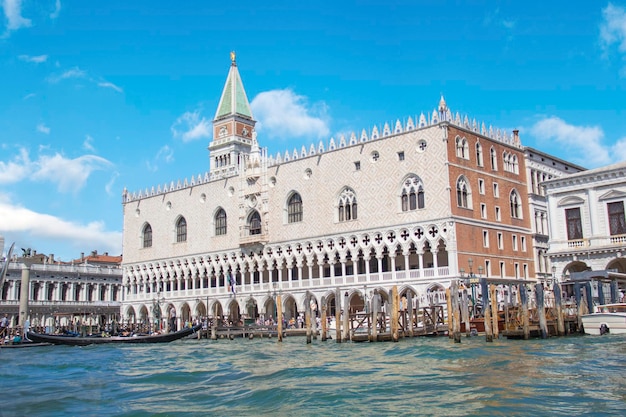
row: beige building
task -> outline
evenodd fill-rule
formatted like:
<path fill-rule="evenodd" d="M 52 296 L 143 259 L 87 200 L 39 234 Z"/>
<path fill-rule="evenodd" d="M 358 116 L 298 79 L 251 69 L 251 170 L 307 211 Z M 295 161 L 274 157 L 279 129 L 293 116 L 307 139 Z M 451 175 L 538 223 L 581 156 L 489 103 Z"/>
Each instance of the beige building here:
<path fill-rule="evenodd" d="M 123 194 L 124 227 L 123 300 L 122 313 L 129 321 L 144 322 L 176 317 L 178 324 L 203 315 L 226 315 L 232 320 L 275 315 L 275 296 L 280 293 L 287 320 L 303 311 L 309 296 L 316 306 L 327 306 L 330 315 L 343 300 L 334 300 L 337 289 L 346 297 L 351 311 L 361 310 L 375 289 L 385 298 L 395 284 L 401 294 L 410 293 L 421 305 L 443 301 L 443 291 L 453 279 L 473 274 L 511 280 L 536 278 L 525 153 L 516 131 L 512 135 L 450 112 L 442 96 L 439 106 L 431 112 L 334 140 L 271 156 L 260 145 L 254 121 L 237 66 L 233 59 L 213 123 L 213 139 L 209 146 L 210 169 L 206 174 L 177 182 Z"/>
<path fill-rule="evenodd" d="M 12 326 L 17 326 L 21 321 L 28 320 L 32 326 L 45 326 L 51 328 L 55 326 L 71 326 L 79 321 L 85 324 L 104 327 L 114 321 L 119 322 L 122 293 L 122 284 L 121 256 L 111 256 L 94 252 L 87 256 L 82 254 L 80 258 L 70 262 L 59 262 L 54 260 L 54 255 L 47 255 L 28 249 L 21 256 L 15 255 L 0 262 L 0 267 L 7 265 L 6 276 L 0 287 L 0 314 L 7 314 Z M 22 299 L 22 293 L 26 287 L 25 282 L 28 286 L 26 299 Z M 25 317 L 20 317 L 21 307 L 26 308 Z"/>

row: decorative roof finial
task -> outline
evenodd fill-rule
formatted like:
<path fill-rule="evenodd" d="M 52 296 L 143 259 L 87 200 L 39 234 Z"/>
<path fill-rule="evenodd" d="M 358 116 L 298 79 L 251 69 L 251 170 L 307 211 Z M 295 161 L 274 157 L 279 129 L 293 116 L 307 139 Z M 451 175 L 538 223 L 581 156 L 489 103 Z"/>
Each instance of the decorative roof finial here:
<path fill-rule="evenodd" d="M 237 65 L 236 64 L 236 56 L 235 51 L 231 51 L 230 54 L 230 58 L 233 66 Z"/>
<path fill-rule="evenodd" d="M 444 112 L 447 110 L 447 105 L 445 100 L 443 94 L 441 94 L 441 98 L 439 104 L 439 112 L 443 113 Z"/>

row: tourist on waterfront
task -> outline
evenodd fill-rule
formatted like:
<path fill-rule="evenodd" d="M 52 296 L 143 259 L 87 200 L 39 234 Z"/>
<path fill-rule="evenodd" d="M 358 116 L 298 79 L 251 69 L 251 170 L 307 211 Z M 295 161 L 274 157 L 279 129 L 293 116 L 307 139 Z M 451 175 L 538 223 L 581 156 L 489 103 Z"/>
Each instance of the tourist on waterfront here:
<path fill-rule="evenodd" d="M 0 336 L 4 336 L 5 332 L 7 332 L 9 324 L 8 316 L 9 315 L 5 314 L 4 315 L 0 321 Z"/>

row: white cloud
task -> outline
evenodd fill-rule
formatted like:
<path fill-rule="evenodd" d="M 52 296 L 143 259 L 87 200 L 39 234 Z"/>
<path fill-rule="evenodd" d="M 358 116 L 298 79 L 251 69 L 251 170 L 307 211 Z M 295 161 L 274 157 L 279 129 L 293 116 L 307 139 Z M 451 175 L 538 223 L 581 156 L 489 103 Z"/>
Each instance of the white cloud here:
<path fill-rule="evenodd" d="M 171 131 L 174 138 L 180 138 L 183 142 L 187 142 L 203 138 L 207 138 L 211 136 L 211 123 L 204 117 L 200 115 L 200 110 L 196 110 L 192 112 L 186 112 L 177 119 L 171 127 Z"/>
<path fill-rule="evenodd" d="M 60 0 L 56 0 L 55 4 L 55 8 L 53 12 L 50 14 L 50 18 L 54 20 L 54 19 L 58 18 L 59 15 L 61 10 L 61 2 Z"/>
<path fill-rule="evenodd" d="M 554 140 L 559 147 L 567 154 L 569 159 L 586 167 L 594 167 L 608 164 L 612 162 L 615 156 L 612 152 L 611 148 L 603 144 L 604 133 L 601 127 L 597 126 L 580 126 L 572 125 L 557 117 L 552 116 L 539 121 L 532 126 L 530 130 L 531 134 L 541 141 L 547 141 Z"/>
<path fill-rule="evenodd" d="M 115 182 L 119 176 L 119 172 L 115 171 L 112 175 L 109 181 L 105 186 L 105 190 L 106 192 L 109 196 L 113 196 L 114 195 L 113 191 L 113 187 L 115 183 Z"/>
<path fill-rule="evenodd" d="M 98 86 L 105 88 L 110 88 L 118 92 L 122 93 L 124 91 L 120 87 L 110 82 L 102 81 L 104 82 L 98 82 Z"/>
<path fill-rule="evenodd" d="M 43 123 L 39 123 L 36 128 L 38 132 L 45 134 L 49 134 L 51 129 Z"/>
<path fill-rule="evenodd" d="M 37 170 L 33 172 L 32 177 L 35 180 L 49 180 L 56 183 L 58 191 L 63 192 L 77 192 L 84 186 L 91 173 L 97 170 L 102 170 L 112 165 L 112 163 L 105 159 L 94 155 L 84 155 L 74 159 L 69 159 L 57 153 L 53 156 L 40 156 L 37 165 Z"/>
<path fill-rule="evenodd" d="M 626 8 L 615 6 L 610 2 L 602 11 L 603 20 L 600 26 L 600 41 L 604 57 L 608 58 L 611 48 L 616 44 L 618 52 L 622 54 L 622 60 L 626 61 Z M 626 65 L 621 70 L 621 75 L 626 77 Z"/>
<path fill-rule="evenodd" d="M 24 27 L 30 27 L 32 24 L 31 20 L 25 18 L 21 15 L 22 11 L 22 0 L 2 0 L 2 7 L 7 20 L 6 33 L 5 31 L 4 37 L 7 37 L 10 31 L 17 30 Z"/>
<path fill-rule="evenodd" d="M 18 58 L 19 59 L 23 61 L 37 64 L 42 63 L 47 61 L 48 57 L 48 55 L 29 56 L 30 55 L 19 55 Z"/>
<path fill-rule="evenodd" d="M 66 220 L 49 214 L 39 213 L 13 203 L 5 197 L 0 194 L 0 229 L 6 235 L 18 235 L 29 241 L 41 242 L 46 239 L 54 241 L 57 246 L 67 245 L 80 250 L 86 247 L 98 247 L 115 254 L 122 254 L 122 232 L 107 230 L 103 221 L 94 221 L 87 224 L 82 224 Z"/>
<path fill-rule="evenodd" d="M 88 134 L 87 134 L 83 143 L 83 148 L 91 152 L 95 152 L 95 149 L 93 145 L 94 139 Z"/>
<path fill-rule="evenodd" d="M 5 184 L 14 183 L 26 178 L 31 171 L 32 164 L 29 158 L 28 152 L 26 149 L 22 148 L 17 156 L 14 157 L 13 160 L 8 162 L 0 161 L 0 184 Z"/>
<path fill-rule="evenodd" d="M 97 170 L 103 170 L 113 165 L 109 160 L 93 155 L 84 155 L 74 159 L 69 159 L 57 153 L 51 156 L 41 154 L 36 161 L 31 161 L 27 150 L 22 148 L 17 156 L 8 162 L 0 161 L 0 184 L 14 183 L 28 179 L 29 180 L 55 183 L 59 192 L 76 192 L 83 188 L 91 173 Z"/>
<path fill-rule="evenodd" d="M 615 143 L 611 148 L 612 155 L 614 155 L 614 159 L 617 161 L 622 161 L 626 160 L 626 137 L 623 137 L 615 142 Z"/>
<path fill-rule="evenodd" d="M 146 164 L 147 169 L 152 172 L 156 172 L 160 163 L 164 162 L 168 164 L 174 161 L 174 151 L 167 145 L 165 145 L 159 149 L 159 150 L 152 161 L 147 161 Z"/>
<path fill-rule="evenodd" d="M 615 43 L 619 44 L 617 49 L 621 52 L 626 52 L 626 9 L 614 5 L 609 3 L 606 8 L 602 10 L 603 20 L 600 27 L 600 39 L 603 47 L 608 48 Z"/>
<path fill-rule="evenodd" d="M 295 94 L 290 88 L 282 90 L 274 90 L 260 93 L 251 102 L 252 111 L 258 121 L 257 130 L 262 131 L 269 137 L 286 139 L 295 137 L 318 138 L 328 137 L 330 131 L 327 124 L 327 107 L 324 102 L 310 106 L 306 97 Z"/>
<path fill-rule="evenodd" d="M 23 99 L 24 101 L 34 97 L 37 95 L 34 93 L 30 93 L 23 97 Z"/>
<path fill-rule="evenodd" d="M 48 81 L 52 83 L 57 83 L 64 79 L 77 78 L 84 78 L 88 75 L 85 71 L 81 70 L 77 67 L 75 67 L 66 71 L 59 75 L 55 75 L 48 77 Z"/>

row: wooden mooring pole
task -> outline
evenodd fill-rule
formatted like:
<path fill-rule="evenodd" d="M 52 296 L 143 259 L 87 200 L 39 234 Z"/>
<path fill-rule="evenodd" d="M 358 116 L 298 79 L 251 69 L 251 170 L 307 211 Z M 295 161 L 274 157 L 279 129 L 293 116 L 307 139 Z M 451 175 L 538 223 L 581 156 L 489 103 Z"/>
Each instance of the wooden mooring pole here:
<path fill-rule="evenodd" d="M 398 330 L 399 324 L 399 297 L 397 285 L 392 286 L 392 291 L 391 298 L 392 296 L 391 319 L 391 334 L 393 342 L 398 342 L 399 338 L 399 328 Z"/>
<path fill-rule="evenodd" d="M 412 291 L 408 290 L 406 295 L 407 299 L 407 307 L 408 313 L 407 318 L 408 324 L 408 333 L 410 337 L 414 337 L 414 324 L 413 301 L 412 295 L 413 295 Z"/>
<path fill-rule="evenodd" d="M 561 336 L 565 335 L 565 330 L 563 313 L 562 308 L 562 299 L 561 288 L 559 284 L 555 282 L 553 286 L 553 290 L 555 302 L 555 306 L 557 326 L 557 335 Z"/>
<path fill-rule="evenodd" d="M 448 334 L 449 338 L 454 338 L 453 319 L 453 314 L 451 296 L 451 292 L 450 288 L 447 288 L 446 291 L 447 313 Z"/>
<path fill-rule="evenodd" d="M 312 340 L 312 331 L 311 326 L 312 328 L 311 317 L 311 299 L 310 295 L 306 297 L 305 302 L 305 315 L 306 337 L 306 344 L 311 344 Z"/>
<path fill-rule="evenodd" d="M 278 342 L 282 342 L 283 338 L 283 324 L 282 303 L 282 297 L 279 293 L 276 297 L 277 316 L 277 320 Z"/>
<path fill-rule="evenodd" d="M 494 338 L 499 339 L 499 313 L 497 293 L 497 289 L 495 284 L 491 284 L 490 287 L 491 316 L 492 318 L 492 330 Z"/>
<path fill-rule="evenodd" d="M 521 284 L 519 287 L 520 296 L 521 300 L 522 314 L 522 320 L 523 336 L 524 340 L 528 340 L 530 336 L 530 326 L 529 322 L 530 320 L 529 315 L 528 302 L 528 298 L 527 289 L 525 284 Z"/>
<path fill-rule="evenodd" d="M 470 337 L 471 331 L 470 326 L 469 308 L 468 291 L 466 287 L 462 292 L 461 305 L 461 318 L 465 325 L 465 331 L 466 337 Z"/>
<path fill-rule="evenodd" d="M 380 310 L 380 298 L 378 290 L 374 290 L 371 302 L 372 312 L 372 321 L 370 337 L 370 342 L 374 342 L 378 341 L 379 312 Z"/>
<path fill-rule="evenodd" d="M 335 321 L 336 333 L 335 335 L 336 343 L 341 343 L 341 314 L 342 308 L 341 297 L 341 293 L 339 289 L 336 289 L 335 296 Z"/>
<path fill-rule="evenodd" d="M 453 280 L 449 289 L 450 297 L 451 298 L 450 303 L 452 310 L 452 324 L 453 338 L 455 343 L 461 343 L 460 326 L 460 309 L 458 281 L 457 280 Z"/>
<path fill-rule="evenodd" d="M 321 320 L 321 333 L 322 331 L 321 340 L 326 342 L 327 338 L 327 332 L 328 328 L 327 323 L 327 309 L 326 302 L 325 298 L 322 298 Z"/>
<path fill-rule="evenodd" d="M 541 338 L 545 339 L 549 336 L 548 331 L 545 310 L 545 305 L 544 288 L 542 283 L 536 283 L 535 286 L 536 306 L 538 315 Z"/>
<path fill-rule="evenodd" d="M 342 338 L 344 342 L 349 340 L 350 334 L 350 323 L 349 318 L 350 320 L 349 307 L 349 292 L 345 290 L 343 303 L 344 307 L 343 324 Z"/>
<path fill-rule="evenodd" d="M 487 342 L 493 342 L 492 320 L 491 317 L 491 308 L 489 292 L 489 287 L 485 278 L 481 278 L 480 280 L 482 299 L 484 320 L 485 336 Z"/>

